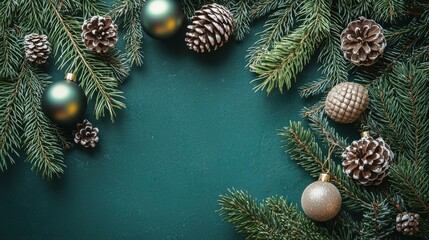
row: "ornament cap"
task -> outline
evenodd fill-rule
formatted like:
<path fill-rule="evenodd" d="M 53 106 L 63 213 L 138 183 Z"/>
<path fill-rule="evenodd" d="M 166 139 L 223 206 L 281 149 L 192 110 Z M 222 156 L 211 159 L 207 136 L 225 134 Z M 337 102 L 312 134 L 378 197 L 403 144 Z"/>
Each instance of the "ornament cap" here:
<path fill-rule="evenodd" d="M 371 137 L 371 135 L 369 131 L 365 131 L 361 133 L 361 138 L 367 138 Z"/>
<path fill-rule="evenodd" d="M 65 80 L 69 81 L 76 82 L 76 75 L 72 73 L 67 73 L 65 76 Z"/>
<path fill-rule="evenodd" d="M 318 181 L 329 182 L 330 180 L 330 175 L 327 173 L 321 173 L 319 176 L 319 177 Z"/>

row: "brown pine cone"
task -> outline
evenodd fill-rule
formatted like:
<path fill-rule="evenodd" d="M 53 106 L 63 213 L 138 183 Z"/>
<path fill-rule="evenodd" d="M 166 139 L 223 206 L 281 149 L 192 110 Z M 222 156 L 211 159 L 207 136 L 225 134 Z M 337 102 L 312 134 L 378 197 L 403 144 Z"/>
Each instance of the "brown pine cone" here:
<path fill-rule="evenodd" d="M 118 34 L 117 25 L 113 21 L 110 16 L 103 17 L 101 16 L 94 16 L 84 21 L 82 28 L 82 35 L 81 33 L 82 40 L 89 50 L 95 51 L 98 53 L 103 52 L 101 53 L 105 53 L 111 48 L 113 48 L 118 40 Z"/>
<path fill-rule="evenodd" d="M 98 142 L 99 141 L 98 132 L 99 134 L 99 129 L 95 127 L 93 127 L 91 123 L 87 120 L 85 119 L 82 124 L 80 123 L 77 124 L 77 130 L 73 131 L 74 138 L 74 142 L 83 146 L 86 148 L 90 147 L 94 148 Z"/>
<path fill-rule="evenodd" d="M 31 33 L 33 34 L 26 35 L 24 39 L 24 43 L 26 58 L 28 61 L 35 62 L 38 64 L 42 64 L 45 63 L 48 58 L 51 51 L 50 44 L 47 39 L 47 35 L 40 35 L 35 33 Z"/>
<path fill-rule="evenodd" d="M 379 185 L 388 173 L 389 166 L 393 161 L 394 155 L 389 146 L 384 141 L 382 138 L 373 139 L 368 132 L 363 132 L 361 140 L 353 141 L 351 145 L 346 148 L 342 155 L 343 159 L 342 165 L 344 174 L 349 177 L 355 179 L 360 184 L 366 186 L 375 185 Z"/>
<path fill-rule="evenodd" d="M 373 20 L 367 19 L 363 17 L 359 17 L 358 19 L 348 24 L 341 34 L 341 49 L 343 50 L 345 58 L 349 59 L 352 62 L 357 65 L 363 65 L 368 66 L 373 64 L 377 59 L 380 55 L 382 55 L 387 44 L 386 40 L 383 33 L 383 28 Z"/>
<path fill-rule="evenodd" d="M 415 213 L 405 212 L 398 214 L 396 218 L 396 229 L 397 231 L 402 233 L 405 235 L 412 235 L 418 231 L 419 229 L 419 214 Z"/>
<path fill-rule="evenodd" d="M 185 42 L 190 49 L 200 53 L 208 52 L 216 50 L 228 41 L 234 30 L 234 19 L 232 13 L 224 6 L 215 3 L 213 4 L 208 4 L 203 6 L 201 10 L 195 12 L 195 15 L 191 19 L 193 23 L 187 26 L 188 30 L 186 34 Z"/>
<path fill-rule="evenodd" d="M 357 120 L 367 107 L 369 102 L 368 92 L 366 88 L 358 83 L 349 82 L 346 82 L 335 85 L 330 91 L 327 96 L 325 103 L 325 110 L 328 116 L 333 120 L 338 123 L 351 123 Z"/>

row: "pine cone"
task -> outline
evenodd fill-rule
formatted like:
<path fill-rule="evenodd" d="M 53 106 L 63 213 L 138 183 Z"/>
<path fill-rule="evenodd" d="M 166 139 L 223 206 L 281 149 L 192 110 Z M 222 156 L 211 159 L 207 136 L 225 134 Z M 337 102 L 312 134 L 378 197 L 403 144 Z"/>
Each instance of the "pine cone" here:
<path fill-rule="evenodd" d="M 396 218 L 396 229 L 397 231 L 402 233 L 405 235 L 412 235 L 418 231 L 419 229 L 419 214 L 415 213 L 405 212 L 398 214 Z"/>
<path fill-rule="evenodd" d="M 94 148 L 96 144 L 99 140 L 98 134 L 99 130 L 98 128 L 92 126 L 92 125 L 89 121 L 85 119 L 82 124 L 78 123 L 77 126 L 77 130 L 73 131 L 74 139 L 75 144 L 80 144 L 86 148 L 90 147 Z"/>
<path fill-rule="evenodd" d="M 373 139 L 368 132 L 364 132 L 361 139 L 357 141 L 353 141 L 351 145 L 346 148 L 342 155 L 344 159 L 342 163 L 344 174 L 351 178 L 357 180 L 359 184 L 366 186 L 375 185 L 379 185 L 387 174 L 391 162 L 392 164 L 394 155 L 389 146 L 384 141 L 382 138 Z"/>
<path fill-rule="evenodd" d="M 328 116 L 333 120 L 338 123 L 351 123 L 357 120 L 359 117 L 365 110 L 368 105 L 369 100 L 368 93 L 367 89 L 363 86 L 357 83 L 348 82 L 344 82 L 336 85 L 330 91 L 327 96 L 325 103 L 325 110 Z"/>
<path fill-rule="evenodd" d="M 201 10 L 195 12 L 195 15 L 191 18 L 192 24 L 188 25 L 188 31 L 186 34 L 185 42 L 190 49 L 200 53 L 208 52 L 216 50 L 228 41 L 234 30 L 234 19 L 231 12 L 224 6 L 217 4 L 208 4 L 203 6 Z"/>
<path fill-rule="evenodd" d="M 380 55 L 382 55 L 387 44 L 386 40 L 383 34 L 383 28 L 373 20 L 367 19 L 363 17 L 359 17 L 357 20 L 353 21 L 346 27 L 341 34 L 341 48 L 344 52 L 344 56 L 355 64 L 368 66 L 373 64 L 377 59 Z"/>
<path fill-rule="evenodd" d="M 28 60 L 32 62 L 36 62 L 37 64 L 41 64 L 45 63 L 48 58 L 51 51 L 50 44 L 47 39 L 47 35 L 40 35 L 35 33 L 31 33 L 33 34 L 26 35 L 24 39 L 24 43 L 26 56 L 27 60 Z"/>
<path fill-rule="evenodd" d="M 98 53 L 103 52 L 101 53 L 105 53 L 111 48 L 113 48 L 118 40 L 118 36 L 117 25 L 113 21 L 110 16 L 103 17 L 101 16 L 94 16 L 86 20 L 82 26 L 82 35 L 81 33 L 82 40 L 89 50 L 95 51 Z"/>

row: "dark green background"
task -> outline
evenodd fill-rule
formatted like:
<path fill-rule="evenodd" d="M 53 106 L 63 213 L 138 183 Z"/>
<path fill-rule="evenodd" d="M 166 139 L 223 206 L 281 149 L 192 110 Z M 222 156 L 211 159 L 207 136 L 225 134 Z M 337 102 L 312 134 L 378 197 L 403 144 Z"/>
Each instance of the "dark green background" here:
<path fill-rule="evenodd" d="M 245 189 L 259 199 L 274 195 L 285 195 L 290 201 L 298 203 L 303 189 L 313 180 L 284 154 L 280 137 L 276 136 L 276 130 L 288 125 L 290 120 L 300 120 L 299 110 L 309 103 L 300 98 L 296 86 L 284 95 L 275 92 L 268 96 L 263 92 L 254 93 L 250 81 L 255 77 L 245 68 L 247 49 L 259 38 L 253 35 L 262 29 L 262 22 L 253 26 L 250 34 L 241 44 L 233 41 L 213 54 L 198 55 L 187 49 L 183 40 L 184 33 L 169 41 L 157 41 L 145 36 L 143 49 L 145 58 L 144 67 L 134 67 L 128 80 L 122 87 L 126 97 L 127 109 L 119 112 L 118 120 L 113 124 L 107 119 L 96 121 L 89 110 L 87 115 L 101 131 L 101 141 L 95 150 L 90 151 L 77 147 L 65 154 L 67 168 L 61 179 L 47 182 L 30 170 L 31 166 L 21 159 L 6 172 L 0 174 L 0 239 L 238 239 L 242 239 L 228 223 L 223 222 L 216 212 L 218 195 L 226 193 L 228 188 Z M 318 77 L 317 66 L 313 61 L 299 77 L 299 86 Z M 52 66 L 53 81 L 60 81 L 65 73 Z"/>

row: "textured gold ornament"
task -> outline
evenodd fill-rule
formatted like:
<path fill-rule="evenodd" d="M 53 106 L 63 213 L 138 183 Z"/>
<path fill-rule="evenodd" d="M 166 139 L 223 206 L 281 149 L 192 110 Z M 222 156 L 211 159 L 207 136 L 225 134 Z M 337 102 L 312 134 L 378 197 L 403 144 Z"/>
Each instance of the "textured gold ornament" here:
<path fill-rule="evenodd" d="M 325 110 L 328 116 L 333 120 L 338 123 L 351 123 L 357 120 L 367 107 L 369 102 L 368 92 L 366 88 L 358 83 L 348 82 L 343 82 L 333 87 L 328 94 L 325 103 Z"/>
<path fill-rule="evenodd" d="M 305 214 L 312 219 L 316 221 L 327 221 L 335 217 L 341 209 L 342 201 L 341 195 L 339 191 L 333 184 L 329 182 L 330 178 L 329 174 L 323 173 L 319 175 L 319 180 L 307 186 L 302 195 L 301 200 L 301 205 L 303 209 Z"/>

